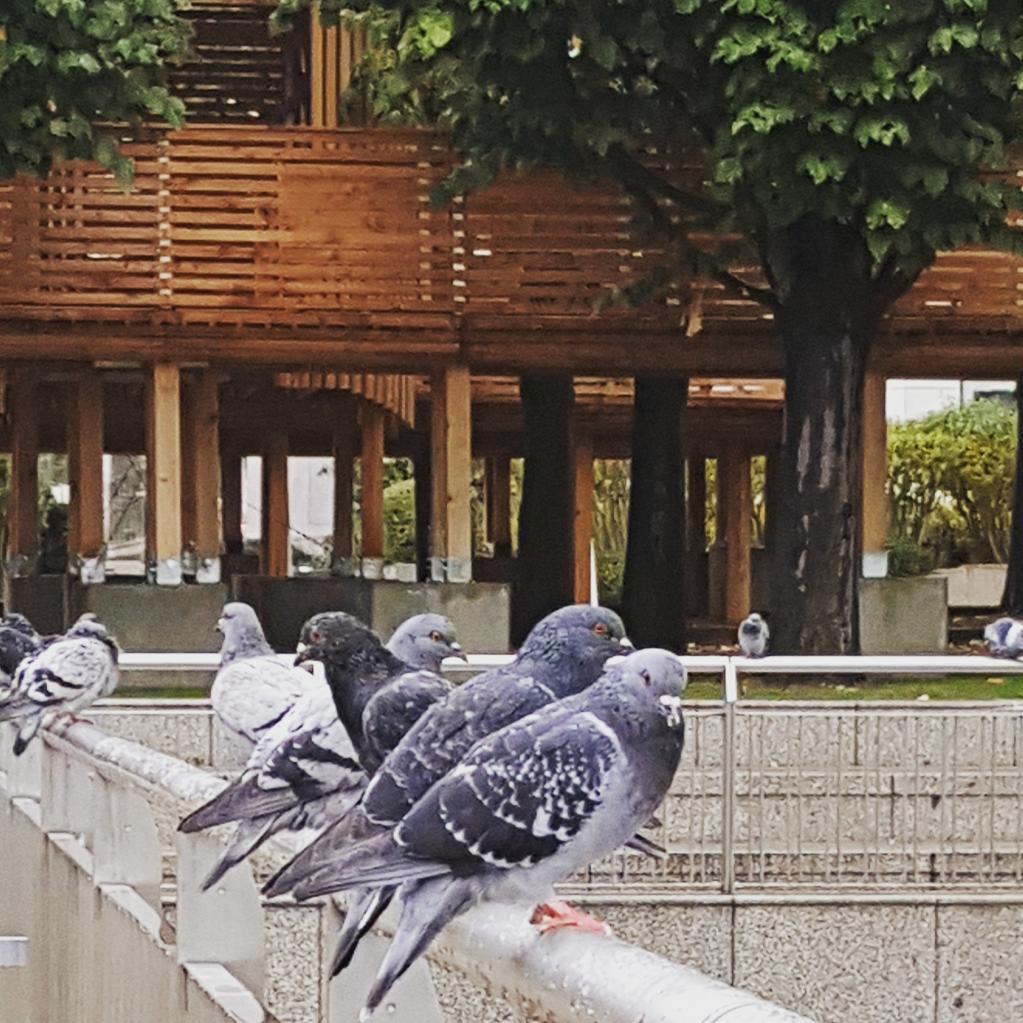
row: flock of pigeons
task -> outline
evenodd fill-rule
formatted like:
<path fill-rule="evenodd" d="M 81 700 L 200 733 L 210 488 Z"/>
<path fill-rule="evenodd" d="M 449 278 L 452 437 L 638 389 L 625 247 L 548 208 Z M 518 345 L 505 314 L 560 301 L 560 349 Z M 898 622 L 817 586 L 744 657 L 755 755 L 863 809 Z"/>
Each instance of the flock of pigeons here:
<path fill-rule="evenodd" d="M 491 900 L 529 906 L 540 931 L 570 926 L 603 931 L 603 925 L 553 898 L 553 885 L 624 844 L 653 857 L 664 852 L 639 834 L 664 798 L 681 757 L 684 729 L 680 706 L 687 676 L 679 658 L 663 649 L 634 650 L 618 615 L 598 606 L 576 605 L 557 610 L 536 624 L 512 662 L 455 687 L 440 674 L 443 658 L 463 656 L 450 620 L 435 614 L 418 615 L 401 624 L 385 646 L 359 619 L 341 612 L 318 613 L 303 626 L 294 666 L 273 653 L 251 606 L 230 602 L 217 622 L 224 638 L 210 702 L 223 725 L 252 750 L 239 777 L 179 824 L 187 832 L 235 823 L 229 843 L 203 884 L 207 889 L 277 831 L 315 828 L 317 836 L 265 884 L 265 894 L 303 899 L 347 890 L 349 904 L 332 964 L 333 975 L 347 967 L 363 937 L 396 897 L 401 908 L 395 934 L 367 997 L 362 1019 L 379 1007 L 395 982 L 421 956 L 445 924 L 478 902 Z M 65 636 L 44 641 L 17 615 L 0 622 L 0 659 L 10 681 L 0 697 L 0 720 L 18 721 L 17 753 L 58 714 L 75 714 L 117 685 L 117 646 L 95 619 L 84 615 Z"/>

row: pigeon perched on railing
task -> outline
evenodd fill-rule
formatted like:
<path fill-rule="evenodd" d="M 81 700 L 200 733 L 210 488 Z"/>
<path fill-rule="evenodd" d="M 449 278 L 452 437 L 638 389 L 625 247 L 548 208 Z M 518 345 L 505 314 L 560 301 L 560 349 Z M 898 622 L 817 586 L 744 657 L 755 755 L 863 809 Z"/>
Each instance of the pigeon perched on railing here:
<path fill-rule="evenodd" d="M 290 891 L 299 899 L 334 891 L 332 863 L 352 840 L 395 825 L 426 791 L 456 765 L 476 742 L 558 698 L 582 691 L 596 681 L 610 657 L 632 651 L 620 618 L 608 609 L 586 605 L 575 605 L 553 612 L 534 627 L 512 663 L 481 674 L 455 690 L 447 699 L 431 708 L 389 754 L 369 785 L 362 803 L 330 827 L 270 880 L 264 890 L 272 896 Z M 395 889 L 385 887 L 375 892 L 360 893 L 351 900 L 331 969 L 336 974 L 349 962 L 360 940 L 391 901 Z"/>
<path fill-rule="evenodd" d="M 548 903 L 555 885 L 622 845 L 654 812 L 667 793 L 681 756 L 684 731 L 681 707 L 686 672 L 678 658 L 666 650 L 650 649 L 635 653 L 609 669 L 595 685 L 502 728 L 478 744 L 391 827 L 337 852 L 331 869 L 333 890 L 401 887 L 401 919 L 366 1001 L 362 1019 L 378 1007 L 396 980 L 420 957 L 447 922 L 482 900 L 538 906 L 532 919 L 544 929 L 580 924 L 581 913 L 565 913 Z"/>
<path fill-rule="evenodd" d="M 740 625 L 738 631 L 738 643 L 743 654 L 748 657 L 757 658 L 764 656 L 767 651 L 770 635 L 768 625 L 759 613 L 751 613 Z"/>
<path fill-rule="evenodd" d="M 0 690 L 6 689 L 11 683 L 18 667 L 25 658 L 39 650 L 43 644 L 41 638 L 27 618 L 19 613 L 13 612 L 4 615 L 0 620 Z"/>
<path fill-rule="evenodd" d="M 210 692 L 212 708 L 220 721 L 230 733 L 251 746 L 255 746 L 268 729 L 280 721 L 298 699 L 320 685 L 308 673 L 281 660 L 269 645 L 253 608 L 245 603 L 233 602 L 225 605 L 216 627 L 223 635 L 219 667 Z"/>
<path fill-rule="evenodd" d="M 1017 659 L 1023 656 L 1023 623 L 1011 617 L 1002 617 L 987 625 L 984 630 L 984 640 L 993 656 L 1006 658 Z"/>
<path fill-rule="evenodd" d="M 331 687 L 322 685 L 299 699 L 279 722 L 266 731 L 239 778 L 212 800 L 189 815 L 178 825 L 181 831 L 192 832 L 234 821 L 239 822 L 229 845 L 203 883 L 204 891 L 214 884 L 229 870 L 276 832 L 320 827 L 344 814 L 360 796 L 369 778 L 360 762 L 360 752 L 367 761 L 376 762 L 377 752 L 369 756 L 355 746 L 339 717 Z M 408 671 L 411 666 L 400 660 L 391 666 L 398 674 L 389 673 L 370 697 L 364 716 L 369 719 L 370 745 L 375 749 L 390 740 L 385 733 L 394 733 L 396 742 L 432 702 L 447 695 L 451 685 L 429 670 Z M 402 624 L 389 642 L 387 650 L 402 649 L 418 666 L 438 664 L 448 655 L 460 652 L 450 621 L 435 615 L 418 615 Z M 359 620 L 340 612 L 315 616 L 303 629 L 301 646 L 307 648 L 314 630 L 322 644 L 335 632 L 351 647 L 380 646 L 379 641 Z M 335 652 L 343 660 L 347 649 L 343 641 Z M 328 663 L 328 679 L 336 669 Z M 319 622 L 320 629 L 312 629 L 311 622 Z M 440 639 L 431 638 L 443 628 Z M 302 660 L 317 659 L 299 654 Z"/>
<path fill-rule="evenodd" d="M 451 620 L 440 614 L 429 612 L 412 616 L 400 624 L 387 642 L 387 649 L 409 668 L 424 669 L 437 673 L 441 671 L 444 658 L 451 657 L 466 659 L 462 648 L 456 639 L 455 628 Z"/>
<path fill-rule="evenodd" d="M 20 755 L 41 727 L 47 726 L 60 715 L 74 716 L 98 699 L 113 692 L 118 682 L 118 646 L 94 615 L 83 615 L 65 635 L 21 662 L 11 688 L 0 706 L 0 720 L 22 720 L 14 746 L 15 755 Z"/>

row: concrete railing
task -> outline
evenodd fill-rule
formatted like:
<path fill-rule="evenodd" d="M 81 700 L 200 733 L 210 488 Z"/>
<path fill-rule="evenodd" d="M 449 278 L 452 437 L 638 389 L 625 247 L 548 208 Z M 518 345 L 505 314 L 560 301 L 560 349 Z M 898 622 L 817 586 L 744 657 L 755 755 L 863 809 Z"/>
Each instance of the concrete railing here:
<path fill-rule="evenodd" d="M 383 938 L 367 940 L 349 973 L 331 984 L 325 974 L 339 911 L 329 900 L 302 906 L 260 899 L 250 869 L 232 870 L 210 893 L 200 894 L 197 883 L 221 848 L 211 835 L 179 835 L 173 830 L 180 813 L 213 795 L 224 782 L 184 761 L 109 734 L 89 723 L 76 723 L 61 732 L 46 733 L 21 759 L 11 756 L 9 726 L 0 730 L 0 779 L 5 805 L 3 848 L 14 867 L 0 897 L 0 930 L 15 928 L 29 938 L 35 951 L 26 970 L 19 970 L 29 1023 L 61 1018 L 90 1023 L 122 1018 L 110 1006 L 144 989 L 133 1015 L 150 1023 L 278 1020 L 282 1023 L 347 1023 L 354 1019 L 382 952 Z M 519 911 L 495 906 L 473 911 L 447 929 L 431 955 L 436 967 L 419 964 L 396 987 L 381 1017 L 400 1023 L 477 1023 L 506 1017 L 498 999 L 533 1020 L 626 1023 L 636 1020 L 706 1023 L 726 1017 L 730 1023 L 807 1023 L 802 1017 L 693 970 L 614 939 L 574 933 L 539 935 Z M 302 841 L 291 835 L 273 839 L 254 869 L 260 876 L 295 851 Z"/>

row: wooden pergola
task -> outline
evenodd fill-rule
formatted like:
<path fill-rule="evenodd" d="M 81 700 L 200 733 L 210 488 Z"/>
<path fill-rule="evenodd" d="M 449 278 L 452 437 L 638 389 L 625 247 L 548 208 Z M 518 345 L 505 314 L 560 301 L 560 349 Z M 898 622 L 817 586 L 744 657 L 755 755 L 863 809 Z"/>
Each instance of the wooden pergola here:
<path fill-rule="evenodd" d="M 297 101 L 280 75 L 251 96 L 213 61 L 207 91 L 194 88 L 204 64 L 187 65 L 180 84 L 198 115 L 222 119 L 129 145 L 137 176 L 129 193 L 96 166 L 63 164 L 44 182 L 20 179 L 0 185 L 0 355 L 7 374 L 7 419 L 1 443 L 14 454 L 9 553 L 12 572 L 30 572 L 37 552 L 36 457 L 40 450 L 68 451 L 71 477 L 70 551 L 76 572 L 98 580 L 103 546 L 102 453 L 145 449 L 149 471 L 147 550 L 156 582 L 180 583 L 183 550 L 195 554 L 197 581 L 220 579 L 219 557 L 240 546 L 239 458 L 257 452 L 264 458 L 262 573 L 288 572 L 287 455 L 333 453 L 336 464 L 334 555 L 340 567 L 351 562 L 352 458 L 362 463 L 362 559 L 373 573 L 383 555 L 381 462 L 386 454 L 411 454 L 428 465 L 429 575 L 439 582 L 470 580 L 473 556 L 469 502 L 472 456 L 487 458 L 488 503 L 498 549 L 506 550 L 508 462 L 522 444 L 517 385 L 519 374 L 564 374 L 575 379 L 576 593 L 589 594 L 589 523 L 593 457 L 626 457 L 633 373 L 689 378 L 690 497 L 699 502 L 702 457 L 719 458 L 720 506 L 728 542 L 724 616 L 733 621 L 750 608 L 749 457 L 772 452 L 779 436 L 781 355 L 768 311 L 708 280 L 693 280 L 639 309 L 602 304 L 657 265 L 660 254 L 633 237 L 628 200 L 612 189 L 576 190 L 549 174 L 513 177 L 437 211 L 429 194 L 454 161 L 444 136 L 428 131 L 339 127 L 336 97 L 358 54 L 357 38 L 315 28 L 286 45 L 248 40 L 240 49 L 259 67 L 293 66 L 297 45 L 311 56 L 311 76 Z M 889 376 L 1016 376 L 1023 368 L 1020 261 L 1004 253 L 970 249 L 942 255 L 887 317 L 866 388 L 864 552 L 879 558 L 886 540 L 884 381 Z M 195 16 L 213 49 L 231 8 L 203 3 Z M 288 94 L 288 118 L 307 116 L 316 126 L 269 124 L 282 104 L 264 102 L 276 89 Z"/>

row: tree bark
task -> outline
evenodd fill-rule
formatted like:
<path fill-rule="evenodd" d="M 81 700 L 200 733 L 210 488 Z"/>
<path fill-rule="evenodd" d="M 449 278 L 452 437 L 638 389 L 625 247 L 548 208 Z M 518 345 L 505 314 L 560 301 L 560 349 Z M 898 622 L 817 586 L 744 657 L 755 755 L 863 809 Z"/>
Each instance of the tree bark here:
<path fill-rule="evenodd" d="M 684 464 L 681 440 L 682 421 L 688 389 L 686 378 L 636 377 L 635 384 L 629 516 L 623 594 L 623 616 L 630 636 L 637 646 L 659 646 L 684 652 L 686 632 L 683 574 L 685 523 Z"/>
<path fill-rule="evenodd" d="M 779 301 L 777 320 L 784 348 L 786 397 L 779 474 L 778 524 L 773 531 L 772 650 L 784 654 L 848 654 L 857 650 L 858 531 L 862 386 L 870 344 L 875 328 L 869 262 L 861 240 L 852 228 L 808 217 L 787 230 L 775 249 L 782 251 L 772 275 L 785 284 L 776 287 Z"/>
<path fill-rule="evenodd" d="M 517 574 L 513 590 L 511 633 L 512 643 L 518 646 L 539 619 L 559 607 L 572 603 L 574 578 L 572 538 L 574 515 L 573 489 L 572 428 L 573 387 L 571 377 L 521 377 L 520 389 L 524 421 L 525 454 L 522 499 L 519 516 L 519 540 Z"/>
<path fill-rule="evenodd" d="M 1023 376 L 1019 376 L 1016 382 L 1017 442 L 1016 453 L 1016 466 L 1013 495 L 1013 504 L 1006 581 L 1002 599 L 1002 607 L 1007 613 L 1015 615 L 1023 614 Z"/>

